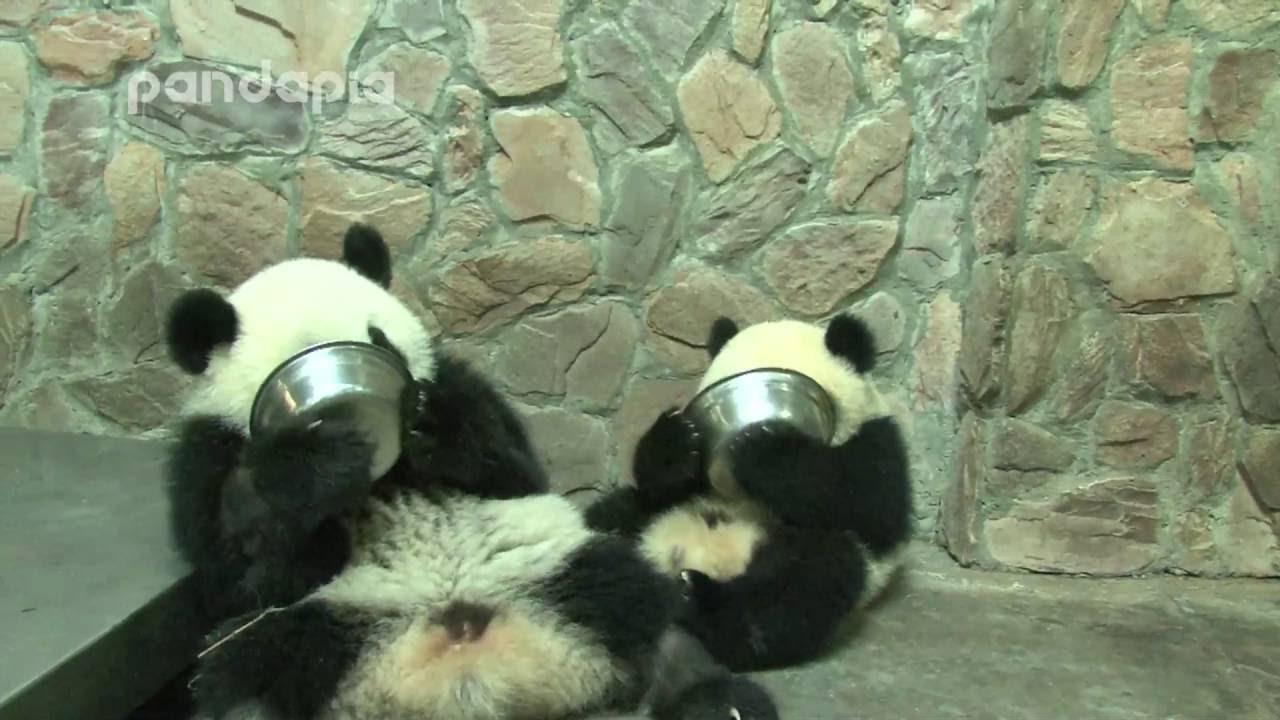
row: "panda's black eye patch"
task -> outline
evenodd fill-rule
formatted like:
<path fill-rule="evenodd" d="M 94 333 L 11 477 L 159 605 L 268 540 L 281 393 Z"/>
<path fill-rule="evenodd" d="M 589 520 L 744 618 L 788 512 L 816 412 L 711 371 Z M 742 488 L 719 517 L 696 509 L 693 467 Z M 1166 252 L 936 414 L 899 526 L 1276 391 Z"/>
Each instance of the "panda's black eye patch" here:
<path fill-rule="evenodd" d="M 377 346 L 395 353 L 407 366 L 408 362 L 406 356 L 390 341 L 385 332 L 376 326 L 372 324 L 368 326 L 368 333 L 371 343 Z"/>

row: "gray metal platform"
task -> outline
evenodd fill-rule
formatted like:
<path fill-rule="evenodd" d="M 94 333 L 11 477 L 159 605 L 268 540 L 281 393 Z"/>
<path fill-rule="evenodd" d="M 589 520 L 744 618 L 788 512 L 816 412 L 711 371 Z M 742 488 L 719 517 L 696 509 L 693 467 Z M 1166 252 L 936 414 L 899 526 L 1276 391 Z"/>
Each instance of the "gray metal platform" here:
<path fill-rule="evenodd" d="M 162 472 L 165 443 L 0 428 L 0 720 L 116 720 L 124 717 L 181 670 L 195 650 L 201 629 L 189 612 L 193 606 L 188 569 L 170 542 Z"/>

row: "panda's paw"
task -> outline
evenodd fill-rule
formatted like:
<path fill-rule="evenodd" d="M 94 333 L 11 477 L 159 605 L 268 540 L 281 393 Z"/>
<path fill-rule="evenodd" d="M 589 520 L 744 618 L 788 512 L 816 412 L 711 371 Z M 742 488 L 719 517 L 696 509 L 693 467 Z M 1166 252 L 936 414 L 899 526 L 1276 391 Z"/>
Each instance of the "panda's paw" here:
<path fill-rule="evenodd" d="M 745 429 L 731 441 L 728 450 L 733 476 L 743 484 L 750 485 L 752 478 L 773 478 L 782 473 L 795 471 L 807 456 L 822 449 L 818 443 L 798 429 L 781 422 L 765 422 Z"/>
<path fill-rule="evenodd" d="M 294 524 L 300 532 L 309 532 L 322 519 L 341 510 L 349 500 L 362 496 L 371 488 L 373 478 L 370 471 L 374 447 L 358 430 L 338 421 L 328 421 L 305 428 L 293 428 L 255 439 L 251 442 L 245 464 L 253 479 L 253 488 L 267 508 L 272 522 L 279 522 L 284 515 L 293 516 Z"/>
<path fill-rule="evenodd" d="M 329 419 L 314 422 L 306 426 L 286 428 L 252 438 L 250 445 L 250 461 L 266 462 L 282 459 L 295 463 L 305 463 L 312 464 L 328 458 L 343 458 L 355 454 L 371 453 L 372 447 L 354 424 L 338 419 Z"/>
<path fill-rule="evenodd" d="M 691 569 L 686 569 L 680 572 L 680 577 L 684 597 L 694 614 L 705 608 L 714 607 L 723 591 L 723 585 L 706 574 L 700 571 Z"/>
<path fill-rule="evenodd" d="M 761 685 L 746 677 L 730 675 L 717 675 L 686 690 L 675 702 L 657 709 L 654 713 L 655 720 L 778 720 L 779 713 L 772 697 Z"/>
<path fill-rule="evenodd" d="M 702 478 L 703 458 L 701 437 L 693 423 L 676 408 L 671 408 L 660 416 L 638 443 L 635 456 L 634 471 L 638 489 L 651 499 L 671 502 L 695 492 Z"/>
<path fill-rule="evenodd" d="M 693 422 L 677 408 L 673 407 L 664 412 L 656 421 L 646 437 L 648 441 L 669 453 L 672 458 L 671 463 L 684 461 L 688 458 L 700 458 L 702 450 L 702 438 Z"/>

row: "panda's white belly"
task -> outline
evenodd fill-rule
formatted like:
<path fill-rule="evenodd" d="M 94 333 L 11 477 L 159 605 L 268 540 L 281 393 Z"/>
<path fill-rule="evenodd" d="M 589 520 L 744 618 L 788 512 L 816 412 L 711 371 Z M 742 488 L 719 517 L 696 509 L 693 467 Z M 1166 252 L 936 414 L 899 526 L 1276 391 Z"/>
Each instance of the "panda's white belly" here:
<path fill-rule="evenodd" d="M 697 570 L 718 581 L 726 581 L 744 573 L 759 544 L 766 539 L 766 530 L 761 514 L 745 502 L 716 498 L 698 498 L 675 508 L 662 515 L 647 527 L 641 538 L 641 550 L 646 560 L 662 572 L 674 576 L 685 570 Z"/>
<path fill-rule="evenodd" d="M 536 584 L 554 575 L 591 536 L 578 511 L 562 497 L 544 496 L 502 501 L 456 500 L 435 504 L 414 495 L 389 503 L 374 502 L 354 526 L 354 555 L 348 569 L 314 594 L 316 598 L 352 608 L 377 620 L 364 652 L 322 718 L 326 720 L 514 720 L 564 716 L 599 701 L 621 678 L 622 671 L 605 649 L 535 598 Z M 477 638 L 451 638 L 439 620 L 442 612 L 466 602 L 492 609 L 494 614 Z"/>
<path fill-rule="evenodd" d="M 478 641 L 453 643 L 442 629 L 421 616 L 389 627 L 376 648 L 366 653 L 330 710 L 321 716 L 327 720 L 382 720 L 390 718 L 431 718 L 439 720 L 533 720 L 570 715 L 598 703 L 620 679 L 620 671 L 605 651 L 536 608 L 513 603 L 504 605 Z"/>
<path fill-rule="evenodd" d="M 317 597 L 335 602 L 396 611 L 409 607 L 429 607 L 455 600 L 501 602 L 520 598 L 533 583 L 543 580 L 562 568 L 572 553 L 592 537 L 578 510 L 562 497 L 550 495 L 508 500 L 480 501 L 462 496 L 435 502 L 415 494 L 405 494 L 392 501 L 369 501 L 360 517 L 352 520 L 353 552 L 346 571 L 316 593 Z"/>

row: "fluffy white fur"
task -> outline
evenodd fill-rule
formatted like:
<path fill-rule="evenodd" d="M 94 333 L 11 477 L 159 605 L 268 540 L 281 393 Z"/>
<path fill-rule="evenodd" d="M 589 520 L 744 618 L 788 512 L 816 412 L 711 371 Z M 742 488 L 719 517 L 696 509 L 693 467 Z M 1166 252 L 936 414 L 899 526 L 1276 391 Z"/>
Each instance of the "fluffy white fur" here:
<path fill-rule="evenodd" d="M 416 378 L 432 378 L 436 364 L 430 337 L 411 311 L 387 291 L 340 262 L 311 258 L 298 258 L 267 268 L 238 287 L 227 299 L 237 310 L 240 337 L 231 346 L 214 349 L 207 371 L 197 379 L 186 408 L 188 413 L 214 415 L 235 423 L 247 433 L 252 403 L 259 387 L 270 372 L 289 357 L 310 346 L 331 341 L 369 341 L 369 325 L 377 325 L 406 357 L 411 371 Z"/>
<path fill-rule="evenodd" d="M 758 544 L 765 538 L 768 519 L 766 514 L 753 504 L 739 499 L 699 498 L 674 508 L 659 517 L 646 529 L 641 541 L 641 551 L 646 559 L 662 572 L 674 576 L 687 569 L 697 570 L 718 581 L 726 581 L 744 573 Z M 713 528 L 703 518 L 703 513 L 715 513 L 719 520 Z"/>
<path fill-rule="evenodd" d="M 437 503 L 417 495 L 387 502 L 375 501 L 352 523 L 356 550 L 349 569 L 315 594 L 315 598 L 382 618 L 365 652 L 320 720 L 529 720 L 570 715 L 596 703 L 618 682 L 621 670 L 604 649 L 531 599 L 531 585 L 560 571 L 575 550 L 592 538 L 577 509 L 558 495 L 478 502 L 464 497 Z M 497 614 L 478 642 L 452 644 L 431 618 L 454 601 L 469 601 L 497 608 Z M 242 706 L 234 720 L 276 720 L 263 706 Z"/>

